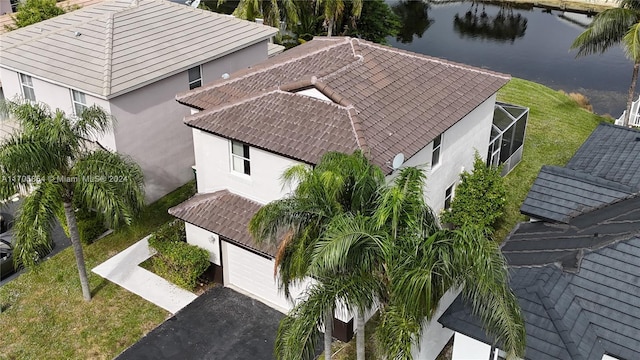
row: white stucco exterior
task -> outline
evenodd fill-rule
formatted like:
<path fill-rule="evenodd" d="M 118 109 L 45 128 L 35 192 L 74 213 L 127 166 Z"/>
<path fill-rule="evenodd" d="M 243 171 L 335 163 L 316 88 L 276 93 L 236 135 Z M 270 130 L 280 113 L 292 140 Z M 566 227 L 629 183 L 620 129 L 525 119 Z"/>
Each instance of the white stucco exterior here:
<path fill-rule="evenodd" d="M 460 333 L 455 333 L 452 355 L 452 360 L 494 360 L 490 358 L 491 350 L 491 346 L 483 343 Z"/>
<path fill-rule="evenodd" d="M 207 193 L 223 189 L 228 189 L 234 193 L 253 200 L 263 204 L 281 198 L 292 189 L 282 188 L 281 175 L 287 168 L 301 163 L 294 160 L 258 149 L 250 146 L 250 157 L 251 175 L 246 175 L 232 170 L 231 159 L 231 141 L 227 139 L 193 128 L 194 147 L 198 192 Z"/>
<path fill-rule="evenodd" d="M 213 233 L 194 225 L 187 223 L 185 223 L 186 234 L 188 243 L 201 247 L 209 252 L 209 258 L 210 262 L 219 266 L 222 266 L 220 249 L 220 242 L 218 234 Z"/>
<path fill-rule="evenodd" d="M 189 109 L 175 101 L 175 94 L 189 90 L 188 72 L 185 70 L 140 88 L 109 99 L 77 89 L 85 94 L 87 107 L 96 104 L 114 117 L 116 124 L 114 131 L 97 140 L 107 149 L 129 155 L 142 167 L 145 177 L 146 201 L 154 201 L 192 179 L 193 173 L 191 167 L 194 163 L 193 144 L 191 130 L 183 124 L 183 118 L 191 113 Z M 202 84 L 216 80 L 226 73 L 231 73 L 267 59 L 267 45 L 269 41 L 265 40 L 217 59 L 201 64 Z M 55 83 L 43 78 L 32 76 L 33 86 L 37 101 L 45 103 L 53 109 L 59 108 L 68 114 L 73 114 L 71 89 L 63 84 Z M 0 67 L 0 77 L 5 98 L 14 99 L 22 95 L 18 72 Z"/>
<path fill-rule="evenodd" d="M 493 95 L 458 122 L 442 134 L 439 165 L 432 169 L 431 164 L 433 148 L 433 142 L 430 143 L 412 157 L 406 160 L 403 166 L 414 166 L 425 169 L 427 178 L 425 192 L 426 202 L 437 215 L 444 208 L 445 192 L 448 187 L 459 182 L 459 175 L 465 170 L 472 170 L 475 150 L 477 149 L 481 157 L 485 159 L 489 143 L 494 107 L 496 97 Z M 395 173 L 387 177 L 388 182 L 395 178 Z"/>

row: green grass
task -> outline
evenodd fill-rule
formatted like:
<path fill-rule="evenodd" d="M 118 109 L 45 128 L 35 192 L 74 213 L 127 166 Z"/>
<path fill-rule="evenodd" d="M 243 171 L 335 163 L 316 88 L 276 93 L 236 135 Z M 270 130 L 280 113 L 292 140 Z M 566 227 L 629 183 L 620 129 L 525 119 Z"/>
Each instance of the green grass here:
<path fill-rule="evenodd" d="M 526 217 L 520 214 L 519 209 L 525 198 L 542 165 L 553 165 L 564 166 L 599 123 L 608 119 L 589 112 L 579 107 L 577 103 L 566 95 L 536 83 L 520 79 L 514 78 L 498 92 L 498 100 L 529 107 L 530 111 L 526 133 L 523 157 L 521 162 L 506 178 L 508 197 L 505 215 L 495 235 L 495 240 L 502 241 L 519 221 L 525 221 Z"/>
<path fill-rule="evenodd" d="M 71 247 L 43 263 L 34 270 L 27 272 L 0 288 L 0 304 L 4 309 L 0 316 L 1 331 L 0 342 L 0 359 L 110 359 L 135 342 L 167 318 L 169 313 L 120 287 L 90 272 L 92 268 L 126 248 L 172 218 L 167 212 L 168 208 L 182 202 L 194 193 L 194 183 L 189 183 L 146 208 L 134 225 L 119 230 L 93 244 L 84 246 L 86 265 L 89 275 L 93 299 L 89 303 L 83 300 L 73 253 Z"/>

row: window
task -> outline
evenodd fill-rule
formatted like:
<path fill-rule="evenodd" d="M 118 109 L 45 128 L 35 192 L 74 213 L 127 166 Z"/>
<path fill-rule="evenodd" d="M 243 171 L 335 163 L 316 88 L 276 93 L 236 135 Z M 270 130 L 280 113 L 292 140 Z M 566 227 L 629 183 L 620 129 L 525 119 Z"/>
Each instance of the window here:
<path fill-rule="evenodd" d="M 84 93 L 74 90 L 72 90 L 72 99 L 74 112 L 77 116 L 81 115 L 83 111 L 87 108 L 86 102 L 86 98 Z"/>
<path fill-rule="evenodd" d="M 452 184 L 451 186 L 446 189 L 445 194 L 444 209 L 450 209 L 451 207 L 451 203 L 453 198 L 454 192 L 454 185 L 456 184 Z"/>
<path fill-rule="evenodd" d="M 35 93 L 31 76 L 30 76 L 23 74 L 19 74 L 20 81 L 22 89 L 23 95 L 26 99 L 32 101 L 36 101 Z"/>
<path fill-rule="evenodd" d="M 235 141 L 231 141 L 232 153 L 231 155 L 232 159 L 232 168 L 234 171 L 248 175 L 250 175 L 250 160 L 249 145 Z"/>
<path fill-rule="evenodd" d="M 432 158 L 431 165 L 432 168 L 436 167 L 440 162 L 441 142 L 442 138 L 442 134 L 439 135 L 434 139 L 433 144 Z"/>
<path fill-rule="evenodd" d="M 189 90 L 194 89 L 199 87 L 202 86 L 201 66 L 195 66 L 197 67 L 190 68 L 188 71 L 189 85 Z"/>

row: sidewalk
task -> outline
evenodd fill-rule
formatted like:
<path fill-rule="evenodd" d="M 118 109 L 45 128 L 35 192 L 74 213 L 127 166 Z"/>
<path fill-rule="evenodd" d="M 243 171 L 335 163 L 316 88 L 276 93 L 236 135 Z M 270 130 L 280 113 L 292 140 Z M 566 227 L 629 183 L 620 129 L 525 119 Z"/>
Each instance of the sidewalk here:
<path fill-rule="evenodd" d="M 93 272 L 108 280 L 113 282 L 174 314 L 197 298 L 196 295 L 173 284 L 153 273 L 139 266 L 138 265 L 154 255 L 156 252 L 149 249 L 147 236 L 118 254 L 92 269 Z"/>

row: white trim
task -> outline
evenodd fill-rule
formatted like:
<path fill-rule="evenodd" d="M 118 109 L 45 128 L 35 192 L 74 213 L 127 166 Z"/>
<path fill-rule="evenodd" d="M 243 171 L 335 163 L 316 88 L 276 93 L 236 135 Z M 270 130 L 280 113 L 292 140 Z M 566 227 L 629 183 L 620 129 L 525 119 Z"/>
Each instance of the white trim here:
<path fill-rule="evenodd" d="M 19 83 L 20 85 L 22 96 L 26 99 L 33 102 L 37 101 L 37 98 L 35 94 L 35 90 L 33 82 L 33 77 L 24 73 L 22 73 L 18 72 Z M 25 88 L 30 89 L 31 91 L 32 98 L 26 95 Z M 23 82 L 23 78 L 24 76 L 24 80 Z"/>

